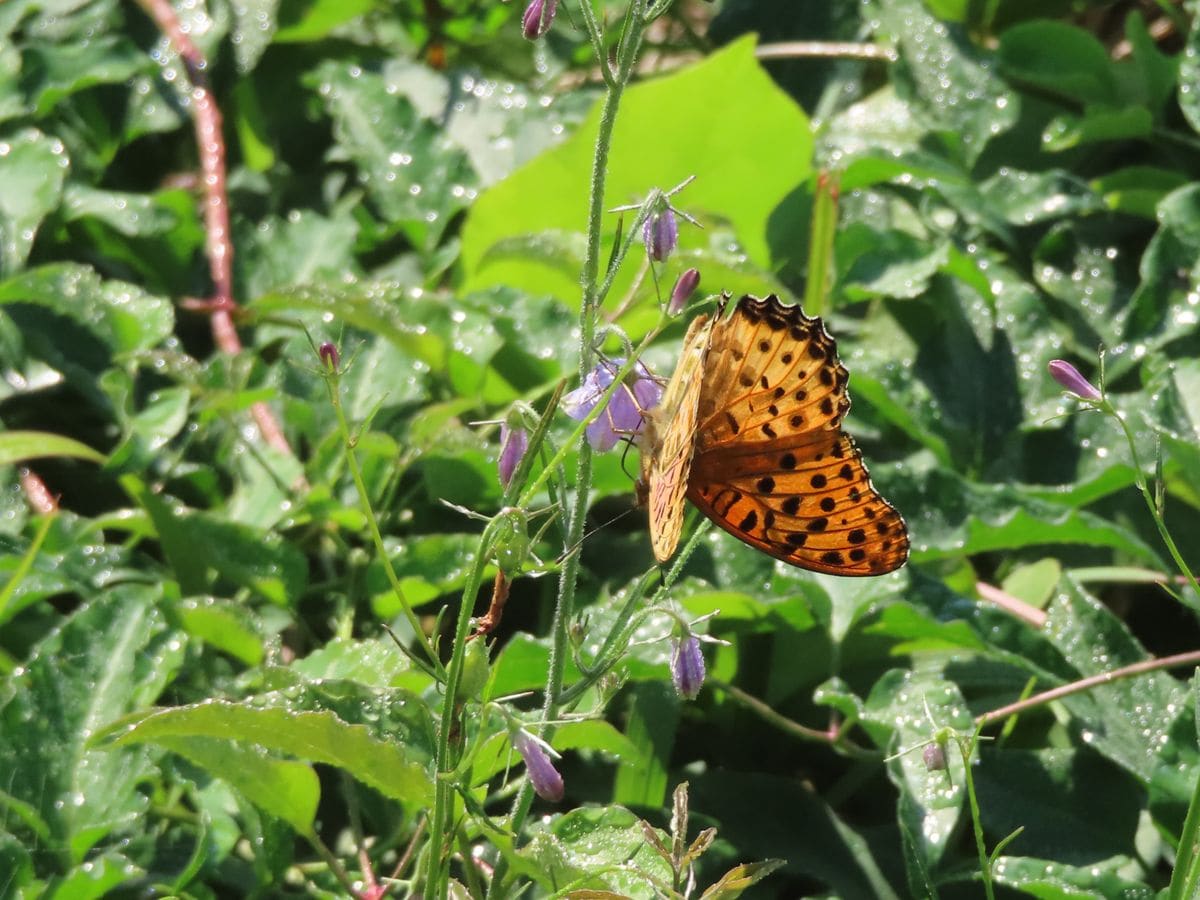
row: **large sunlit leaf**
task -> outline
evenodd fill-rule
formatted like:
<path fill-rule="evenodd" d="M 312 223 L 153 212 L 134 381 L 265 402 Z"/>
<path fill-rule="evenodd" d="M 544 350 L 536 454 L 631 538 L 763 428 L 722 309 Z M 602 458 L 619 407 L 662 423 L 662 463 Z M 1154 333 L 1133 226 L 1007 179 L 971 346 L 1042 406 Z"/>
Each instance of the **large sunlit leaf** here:
<path fill-rule="evenodd" d="M 695 216 L 730 223 L 747 256 L 763 268 L 768 268 L 767 219 L 772 209 L 809 177 L 812 140 L 805 114 L 774 85 L 753 58 L 753 43 L 745 39 L 680 72 L 635 86 L 625 93 L 612 140 L 604 209 L 639 201 L 653 188 L 670 189 L 692 175 L 697 179 L 676 196 L 674 203 Z M 472 207 L 463 229 L 462 255 L 468 289 L 503 283 L 573 301 L 578 295 L 578 277 L 528 259 L 490 261 L 488 254 L 499 241 L 555 229 L 576 233 L 584 231 L 590 168 L 600 115 L 596 108 L 573 136 L 486 191 Z M 703 245 L 704 233 L 681 223 L 680 244 L 683 249 Z M 617 216 L 607 214 L 604 232 L 611 236 Z M 614 292 L 621 296 L 630 275 L 620 277 Z M 730 177 L 734 172 L 754 172 L 753 179 Z"/>

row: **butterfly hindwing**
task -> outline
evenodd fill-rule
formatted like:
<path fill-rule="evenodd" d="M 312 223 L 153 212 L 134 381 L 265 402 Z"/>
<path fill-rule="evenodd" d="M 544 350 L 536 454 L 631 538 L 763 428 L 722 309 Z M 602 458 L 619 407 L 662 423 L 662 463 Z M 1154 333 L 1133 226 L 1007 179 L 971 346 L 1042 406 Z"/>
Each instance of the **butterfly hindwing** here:
<path fill-rule="evenodd" d="M 805 569 L 839 575 L 875 575 L 895 570 L 906 560 L 909 546 L 906 527 L 898 512 L 874 490 L 858 450 L 849 436 L 835 431 L 821 431 L 780 440 L 719 449 L 695 456 L 687 497 L 724 530 L 772 556 Z"/>

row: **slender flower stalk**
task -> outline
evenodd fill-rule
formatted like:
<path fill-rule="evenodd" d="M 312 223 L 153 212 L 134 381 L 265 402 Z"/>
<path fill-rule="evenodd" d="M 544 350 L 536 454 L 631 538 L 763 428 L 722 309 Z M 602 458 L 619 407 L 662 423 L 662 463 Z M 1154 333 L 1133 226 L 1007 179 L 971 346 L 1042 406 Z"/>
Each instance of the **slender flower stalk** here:
<path fill-rule="evenodd" d="M 1103 391 L 1098 389 L 1085 379 L 1074 366 L 1063 360 L 1052 360 L 1048 365 L 1049 374 L 1057 383 L 1091 407 L 1112 417 L 1121 428 L 1126 438 L 1134 465 L 1135 481 L 1163 541 L 1177 566 L 1186 578 L 1194 593 L 1200 597 L 1200 584 L 1184 559 L 1166 525 L 1160 505 L 1147 480 L 1134 435 L 1125 417 L 1112 403 Z M 1103 355 L 1101 355 L 1101 382 L 1103 385 Z"/>
<path fill-rule="evenodd" d="M 625 88 L 631 80 L 646 25 L 647 0 L 630 0 L 617 46 L 614 66 L 604 55 L 599 60 L 607 90 L 602 104 L 593 160 L 588 207 L 586 250 L 581 278 L 583 287 L 579 319 L 580 349 L 579 378 L 586 379 L 595 362 L 595 338 L 600 292 L 601 244 L 608 162 L 617 113 Z M 558 593 L 551 625 L 549 666 L 541 716 L 543 737 L 549 737 L 562 702 L 566 665 L 569 655 L 569 627 L 575 616 L 575 594 L 579 571 L 579 553 L 568 552 L 560 570 Z M 573 549 L 582 539 L 589 499 L 592 476 L 591 446 L 585 438 L 579 445 L 575 475 L 575 493 L 567 508 L 564 547 Z M 517 793 L 507 827 L 519 835 L 532 802 L 532 786 Z M 506 885 L 507 865 L 503 856 L 497 864 L 488 895 L 498 897 Z M 599 31 L 590 3 L 582 0 L 578 8 L 594 41 Z"/>

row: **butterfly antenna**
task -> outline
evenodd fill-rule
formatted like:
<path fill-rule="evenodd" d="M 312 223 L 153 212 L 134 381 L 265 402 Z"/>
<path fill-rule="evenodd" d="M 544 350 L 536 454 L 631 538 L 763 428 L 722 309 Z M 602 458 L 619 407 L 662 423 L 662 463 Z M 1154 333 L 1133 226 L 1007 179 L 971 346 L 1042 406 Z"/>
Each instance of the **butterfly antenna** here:
<path fill-rule="evenodd" d="M 635 511 L 636 507 L 632 507 L 623 511 L 606 521 L 589 530 L 574 544 L 556 558 L 555 563 L 560 564 L 566 560 L 569 556 L 578 551 L 584 541 L 601 530 L 615 523 L 624 517 Z"/>

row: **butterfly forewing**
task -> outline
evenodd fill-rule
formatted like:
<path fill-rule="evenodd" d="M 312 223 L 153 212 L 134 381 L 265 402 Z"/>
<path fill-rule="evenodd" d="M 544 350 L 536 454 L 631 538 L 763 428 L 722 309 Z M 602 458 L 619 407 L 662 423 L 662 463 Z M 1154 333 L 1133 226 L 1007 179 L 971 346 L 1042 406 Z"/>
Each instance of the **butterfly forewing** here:
<path fill-rule="evenodd" d="M 652 547 L 657 560 L 664 563 L 673 554 L 682 530 L 685 509 L 684 496 L 688 485 L 697 424 L 697 413 L 712 322 L 704 315 L 691 322 L 680 360 L 658 406 L 646 413 L 645 425 L 641 438 L 641 491 L 645 491 L 649 515 Z"/>
<path fill-rule="evenodd" d="M 687 385 L 681 383 L 678 369 L 666 395 L 677 394 L 672 417 L 660 442 L 662 456 L 642 465 L 651 494 L 651 530 L 657 559 L 671 554 L 678 539 L 683 514 L 678 472 L 687 477 L 686 496 L 718 525 L 745 542 L 783 561 L 811 570 L 841 575 L 872 575 L 893 571 L 906 561 L 909 547 L 906 525 L 897 511 L 875 491 L 853 439 L 841 432 L 841 421 L 849 407 L 846 370 L 837 359 L 835 344 L 819 320 L 805 316 L 798 306 L 786 306 L 773 296 L 763 299 L 743 297 L 730 317 L 716 321 L 703 332 L 691 331 L 681 366 L 689 369 Z M 694 402 L 691 396 L 696 365 L 704 372 Z M 661 509 L 655 513 L 656 475 Z M 693 438 L 681 441 L 686 426 Z"/>

